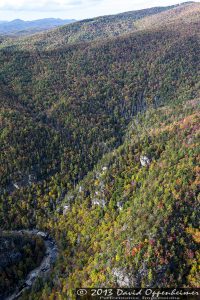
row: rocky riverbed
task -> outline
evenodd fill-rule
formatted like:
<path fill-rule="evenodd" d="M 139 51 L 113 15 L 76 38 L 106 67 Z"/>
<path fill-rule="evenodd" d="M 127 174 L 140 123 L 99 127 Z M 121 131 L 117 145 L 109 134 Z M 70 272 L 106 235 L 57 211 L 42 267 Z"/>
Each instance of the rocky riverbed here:
<path fill-rule="evenodd" d="M 37 278 L 43 278 L 48 275 L 48 274 L 58 255 L 58 250 L 57 246 L 55 242 L 47 233 L 35 229 L 33 230 L 28 230 L 10 231 L 6 233 L 8 233 L 20 235 L 27 234 L 31 236 L 41 236 L 45 244 L 46 249 L 45 254 L 41 263 L 38 267 L 30 272 L 25 279 L 23 283 L 18 286 L 12 295 L 8 296 L 5 300 L 13 300 L 17 299 L 21 296 L 23 292 L 31 288 L 35 282 Z"/>

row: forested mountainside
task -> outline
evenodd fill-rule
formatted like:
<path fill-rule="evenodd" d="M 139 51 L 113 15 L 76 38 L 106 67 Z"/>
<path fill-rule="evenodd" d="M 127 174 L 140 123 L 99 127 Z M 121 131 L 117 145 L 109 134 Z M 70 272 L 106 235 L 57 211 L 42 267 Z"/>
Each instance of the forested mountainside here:
<path fill-rule="evenodd" d="M 1 102 L 1 122 L 2 126 L 1 143 L 1 183 L 4 187 L 12 185 L 16 182 L 28 182 L 28 176 L 32 174 L 39 180 L 59 172 L 65 185 L 72 186 L 90 170 L 102 155 L 120 143 L 127 126 L 134 114 L 149 107 L 163 105 L 168 102 L 197 96 L 199 88 L 199 24 L 195 21 L 187 26 L 181 25 L 174 30 L 166 25 L 165 29 L 155 30 L 148 32 L 144 31 L 106 41 L 69 46 L 46 51 L 31 50 L 31 43 L 27 50 L 19 50 L 16 46 L 1 48 L 0 57 L 1 68 L 0 72 Z"/>
<path fill-rule="evenodd" d="M 199 99 L 194 99 L 179 105 L 171 105 L 156 110 L 152 109 L 133 118 L 123 144 L 117 149 L 105 156 L 74 190 L 68 191 L 61 203 L 59 199 L 61 188 L 59 181 L 54 178 L 50 184 L 37 185 L 17 191 L 3 201 L 3 208 L 0 215 L 5 228 L 31 227 L 36 222 L 37 226 L 49 232 L 56 238 L 60 253 L 56 266 L 52 269 L 51 278 L 46 282 L 39 281 L 31 293 L 25 293 L 20 299 L 53 299 L 57 297 L 61 299 L 74 299 L 73 288 L 78 287 L 120 287 L 124 286 L 141 287 L 199 287 L 199 197 L 198 193 L 199 179 Z"/>
<path fill-rule="evenodd" d="M 187 3 L 189 4 L 176 6 L 174 9 L 170 10 L 170 15 L 168 12 L 164 11 L 163 12 L 159 14 L 154 16 L 154 15 L 141 19 L 143 20 L 138 20 L 136 23 L 136 27 L 140 29 L 144 29 L 160 27 L 164 27 L 166 23 L 166 22 L 172 24 L 170 25 L 177 26 L 180 22 L 183 24 L 196 23 L 194 22 L 198 23 L 200 12 L 200 7 L 199 3 Z"/>
<path fill-rule="evenodd" d="M 198 183 L 199 169 L 197 165 L 199 157 L 199 98 L 200 70 L 199 66 L 200 44 L 199 3 L 186 3 L 160 12 L 153 9 L 155 16 L 147 16 L 147 11 L 102 18 L 104 23 L 119 20 L 134 15 L 138 28 L 129 32 L 124 28 L 123 35 L 100 39 L 98 26 L 88 41 L 77 38 L 76 33 L 71 32 L 71 39 L 75 33 L 73 44 L 68 43 L 68 33 L 75 24 L 29 39 L 20 39 L 9 45 L 3 41 L 0 50 L 0 127 L 0 160 L 1 186 L 0 211 L 1 229 L 37 228 L 50 233 L 56 240 L 60 254 L 48 282 L 39 281 L 32 291 L 24 295 L 22 299 L 73 299 L 72 291 L 73 287 L 95 287 L 136 286 L 165 287 L 176 286 L 195 287 L 199 286 L 198 270 L 199 266 L 199 246 Z M 75 25 L 82 27 L 84 21 Z"/>
<path fill-rule="evenodd" d="M 51 29 L 55 27 L 56 27 L 68 24 L 73 22 L 76 21 L 72 19 L 66 20 L 57 19 L 51 18 L 45 18 L 47 19 L 43 19 L 31 21 L 25 21 L 18 19 L 11 21 L 1 21 L 0 24 L 0 34 L 3 35 L 15 35 L 15 36 L 32 34 L 38 32 Z"/>
<path fill-rule="evenodd" d="M 184 3 L 179 5 L 175 5 L 166 7 L 158 7 L 136 11 L 123 13 L 117 15 L 105 16 L 76 22 L 70 25 L 61 27 L 51 32 L 43 33 L 39 35 L 31 36 L 31 38 L 21 38 L 17 44 L 21 47 L 33 46 L 37 49 L 53 49 L 56 47 L 62 47 L 67 44 L 72 44 L 91 41 L 96 40 L 100 40 L 114 37 L 118 36 L 139 30 L 143 27 L 143 20 L 145 20 L 145 17 L 152 16 L 160 16 L 160 12 L 166 12 L 168 17 L 175 14 L 173 12 L 176 7 L 178 9 L 177 13 L 179 14 L 182 8 L 189 6 L 199 8 L 199 3 L 188 2 L 190 3 Z M 138 23 L 137 20 L 141 20 L 142 24 Z M 160 21 L 162 23 L 162 17 Z M 156 24 L 159 26 L 159 23 Z"/>

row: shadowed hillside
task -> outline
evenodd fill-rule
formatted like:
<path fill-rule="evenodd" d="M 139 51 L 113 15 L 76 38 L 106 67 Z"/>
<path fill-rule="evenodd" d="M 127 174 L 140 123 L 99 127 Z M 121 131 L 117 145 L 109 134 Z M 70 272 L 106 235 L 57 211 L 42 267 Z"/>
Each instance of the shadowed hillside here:
<path fill-rule="evenodd" d="M 15 181 L 22 181 L 33 171 L 39 180 L 56 172 L 60 172 L 70 180 L 76 182 L 87 173 L 104 153 L 121 143 L 126 127 L 134 115 L 152 106 L 156 107 L 178 99 L 185 99 L 196 96 L 199 88 L 199 68 L 197 63 L 199 55 L 199 30 L 198 23 L 184 27 L 180 26 L 178 30 L 168 29 L 163 29 L 147 32 L 140 32 L 104 42 L 97 41 L 90 43 L 57 48 L 49 51 L 19 50 L 16 46 L 4 48 L 0 51 L 1 69 L 0 73 L 2 94 L 2 130 L 1 141 L 2 153 L 1 164 L 3 172 L 2 181 L 6 184 L 11 184 Z"/>
<path fill-rule="evenodd" d="M 22 283 L 26 276 L 31 270 L 35 268 L 40 264 L 45 253 L 45 247 L 44 243 L 42 239 L 38 237 L 31 237 L 27 235 L 3 233 L 0 233 L 0 295 L 1 299 L 5 299 L 5 297 L 12 293 L 16 286 Z"/>

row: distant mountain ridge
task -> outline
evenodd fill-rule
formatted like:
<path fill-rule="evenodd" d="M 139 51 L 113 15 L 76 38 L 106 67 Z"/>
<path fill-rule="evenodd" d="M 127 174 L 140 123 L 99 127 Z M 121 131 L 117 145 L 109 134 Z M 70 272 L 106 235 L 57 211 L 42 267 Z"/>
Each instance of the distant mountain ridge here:
<path fill-rule="evenodd" d="M 0 34 L 5 35 L 15 34 L 20 35 L 28 34 L 50 29 L 55 28 L 55 27 L 65 25 L 76 21 L 73 19 L 67 19 L 65 20 L 53 18 L 47 18 L 45 19 L 41 19 L 30 21 L 25 21 L 20 19 L 16 19 L 11 21 L 0 21 Z"/>

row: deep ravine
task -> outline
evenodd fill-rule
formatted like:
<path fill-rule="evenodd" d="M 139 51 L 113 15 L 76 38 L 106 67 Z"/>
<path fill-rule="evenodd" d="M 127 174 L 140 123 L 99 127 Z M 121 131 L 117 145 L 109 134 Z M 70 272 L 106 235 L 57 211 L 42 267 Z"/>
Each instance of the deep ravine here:
<path fill-rule="evenodd" d="M 21 296 L 23 292 L 31 288 L 35 282 L 37 278 L 43 278 L 48 275 L 48 274 L 58 255 L 58 250 L 57 246 L 55 242 L 47 233 L 35 229 L 31 230 L 5 231 L 5 233 L 18 234 L 27 234 L 31 236 L 41 236 L 45 244 L 46 250 L 45 254 L 41 263 L 39 266 L 31 271 L 24 280 L 24 282 L 19 285 L 11 295 L 4 298 L 4 300 L 13 300 L 17 299 Z"/>

